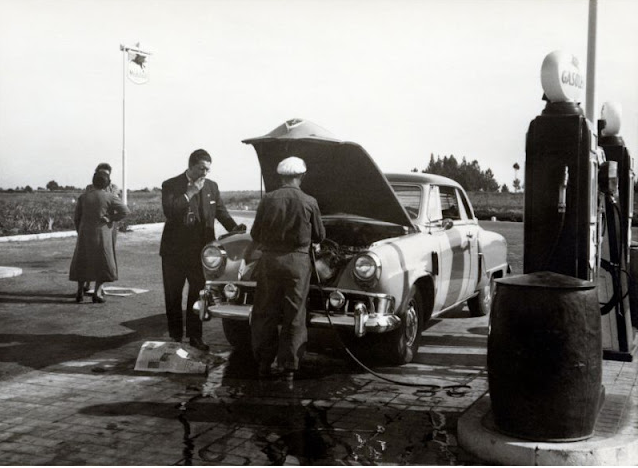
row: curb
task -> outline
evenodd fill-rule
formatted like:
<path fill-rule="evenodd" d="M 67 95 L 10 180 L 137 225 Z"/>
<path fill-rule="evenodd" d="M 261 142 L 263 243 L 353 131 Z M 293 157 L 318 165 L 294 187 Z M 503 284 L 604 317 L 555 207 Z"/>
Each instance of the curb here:
<path fill-rule="evenodd" d="M 458 421 L 457 432 L 459 445 L 470 453 L 487 462 L 504 465 L 547 466 L 568 465 L 575 466 L 602 465 L 611 466 L 634 465 L 638 459 L 638 439 L 633 435 L 618 435 L 607 437 L 595 436 L 587 440 L 575 442 L 557 443 L 527 441 L 502 434 L 494 429 L 491 414 L 491 402 L 489 396 L 485 395 L 469 408 Z"/>
<path fill-rule="evenodd" d="M 41 233 L 10 236 L 6 236 L 0 237 L 0 243 L 50 239 L 55 238 L 77 237 L 77 231 L 61 231 L 59 232 Z M 165 222 L 160 222 L 158 223 L 150 223 L 127 226 L 128 230 L 133 231 L 140 231 L 157 230 L 163 228 Z M 228 211 L 238 218 L 250 218 L 254 217 L 254 211 L 230 210 Z M 252 212 L 252 216 L 247 216 L 245 215 Z"/>
<path fill-rule="evenodd" d="M 0 237 L 0 243 L 5 242 L 16 242 L 36 240 L 42 240 L 56 238 L 60 238 L 77 237 L 77 231 L 59 231 L 61 232 L 42 233 Z M 128 226 L 128 229 L 132 231 L 139 231 L 159 229 L 163 227 L 164 223 L 160 223 L 144 224 Z"/>

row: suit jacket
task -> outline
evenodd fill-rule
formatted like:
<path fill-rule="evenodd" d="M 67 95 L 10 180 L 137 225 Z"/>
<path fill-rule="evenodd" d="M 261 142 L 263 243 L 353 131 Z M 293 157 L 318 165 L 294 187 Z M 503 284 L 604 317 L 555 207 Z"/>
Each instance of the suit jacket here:
<path fill-rule="evenodd" d="M 160 256 L 175 255 L 192 255 L 198 258 L 203 247 L 215 238 L 214 224 L 216 218 L 229 231 L 234 229 L 237 225 L 226 209 L 220 196 L 218 186 L 214 181 L 206 179 L 203 188 L 189 202 L 185 196 L 189 178 L 183 173 L 175 177 L 164 181 L 162 185 L 162 205 L 166 221 L 163 232 L 160 247 Z M 195 215 L 198 220 L 194 225 L 188 226 L 185 218 L 190 209 Z"/>

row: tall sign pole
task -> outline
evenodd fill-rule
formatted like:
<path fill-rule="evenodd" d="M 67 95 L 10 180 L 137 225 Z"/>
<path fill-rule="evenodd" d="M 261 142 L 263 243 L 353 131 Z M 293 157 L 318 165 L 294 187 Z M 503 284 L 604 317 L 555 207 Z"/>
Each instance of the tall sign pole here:
<path fill-rule="evenodd" d="M 588 34 L 587 51 L 586 89 L 586 107 L 585 111 L 586 117 L 591 123 L 595 122 L 595 82 L 596 60 L 597 22 L 597 0 L 589 0 Z"/>
<path fill-rule="evenodd" d="M 122 201 L 127 205 L 126 151 L 126 82 L 127 78 L 135 84 L 145 84 L 149 80 L 147 60 L 151 53 L 140 49 L 139 42 L 133 46 L 120 45 L 120 49 L 123 54 L 123 90 L 122 113 Z"/>

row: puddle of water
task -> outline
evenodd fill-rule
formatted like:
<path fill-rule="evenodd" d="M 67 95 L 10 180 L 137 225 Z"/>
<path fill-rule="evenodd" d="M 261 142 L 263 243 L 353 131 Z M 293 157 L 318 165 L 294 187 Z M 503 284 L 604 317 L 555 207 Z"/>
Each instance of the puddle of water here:
<path fill-rule="evenodd" d="M 305 377 L 302 373 L 292 384 L 275 380 L 257 380 L 254 364 L 249 358 L 222 352 L 211 357 L 208 374 L 198 393 L 194 393 L 179 406 L 177 419 L 184 428 L 182 463 L 193 464 L 193 453 L 206 462 L 223 463 L 227 452 L 236 453 L 237 438 L 243 439 L 249 453 L 262 453 L 263 460 L 246 455 L 244 464 L 267 463 L 278 465 L 294 463 L 301 464 L 413 464 L 423 459 L 433 460 L 438 464 L 457 464 L 455 438 L 448 433 L 446 414 L 436 411 L 417 412 L 374 404 L 377 393 L 393 395 L 391 389 L 380 390 L 373 379 L 332 372 L 323 377 L 313 368 L 321 366 L 326 369 L 326 362 L 304 362 Z M 432 406 L 442 401 L 444 397 L 463 397 L 470 388 L 464 385 L 451 386 L 435 385 L 430 394 Z M 189 417 L 194 418 L 199 422 L 210 422 L 208 428 L 198 434 L 192 433 Z M 206 431 L 223 430 L 223 434 L 212 438 Z M 196 385 L 191 391 L 198 390 Z"/>

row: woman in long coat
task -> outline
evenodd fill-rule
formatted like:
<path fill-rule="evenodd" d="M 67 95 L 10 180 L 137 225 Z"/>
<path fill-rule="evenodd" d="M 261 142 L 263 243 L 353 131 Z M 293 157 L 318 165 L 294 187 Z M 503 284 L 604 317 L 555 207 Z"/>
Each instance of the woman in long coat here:
<path fill-rule="evenodd" d="M 76 297 L 76 302 L 83 302 L 83 286 L 86 281 L 96 281 L 93 297 L 93 302 L 105 302 L 102 286 L 104 282 L 111 282 L 118 279 L 117 265 L 112 230 L 114 221 L 119 221 L 130 213 L 128 207 L 115 195 L 105 190 L 110 182 L 109 175 L 101 171 L 94 173 L 93 180 L 94 190 L 88 191 L 79 197 L 75 212 L 74 220 L 78 237 L 70 269 L 69 280 L 77 282 L 78 286 Z"/>

